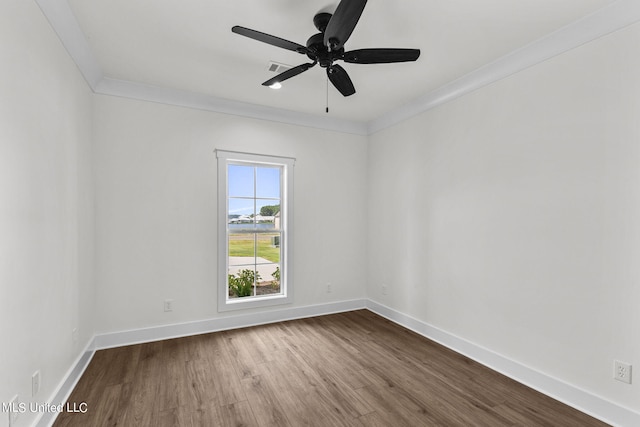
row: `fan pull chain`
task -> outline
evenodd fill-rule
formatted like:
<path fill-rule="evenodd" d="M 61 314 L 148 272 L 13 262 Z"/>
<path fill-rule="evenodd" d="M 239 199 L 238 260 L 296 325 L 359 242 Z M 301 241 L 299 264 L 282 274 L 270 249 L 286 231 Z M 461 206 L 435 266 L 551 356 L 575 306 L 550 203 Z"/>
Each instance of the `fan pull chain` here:
<path fill-rule="evenodd" d="M 329 78 L 327 74 L 326 87 L 326 112 L 328 115 L 329 111 Z"/>

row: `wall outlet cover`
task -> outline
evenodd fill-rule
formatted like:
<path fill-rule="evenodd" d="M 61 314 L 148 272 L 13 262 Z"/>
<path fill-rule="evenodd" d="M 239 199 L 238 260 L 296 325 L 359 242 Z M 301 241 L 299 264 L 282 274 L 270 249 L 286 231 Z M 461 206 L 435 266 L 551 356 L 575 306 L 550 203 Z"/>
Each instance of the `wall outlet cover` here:
<path fill-rule="evenodd" d="M 31 397 L 36 397 L 36 396 L 40 390 L 40 371 L 35 371 L 31 377 Z"/>
<path fill-rule="evenodd" d="M 630 364 L 616 360 L 614 362 L 614 379 L 631 385 L 632 379 L 632 367 Z"/>
<path fill-rule="evenodd" d="M 40 389 L 40 372 L 39 370 L 35 372 L 34 372 L 32 376 L 32 397 L 35 397 L 38 393 Z"/>
<path fill-rule="evenodd" d="M 20 413 L 20 407 L 19 398 L 16 394 L 9 403 L 8 420 L 8 426 L 10 427 L 15 426 L 17 420 Z"/>

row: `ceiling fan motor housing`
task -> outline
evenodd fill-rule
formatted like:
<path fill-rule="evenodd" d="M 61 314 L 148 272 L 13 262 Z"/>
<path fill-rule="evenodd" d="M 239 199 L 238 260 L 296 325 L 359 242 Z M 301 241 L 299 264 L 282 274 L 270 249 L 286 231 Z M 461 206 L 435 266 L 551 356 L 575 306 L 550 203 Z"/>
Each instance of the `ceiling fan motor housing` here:
<path fill-rule="evenodd" d="M 355 88 L 346 70 L 334 62 L 341 60 L 348 63 L 373 64 L 405 62 L 417 60 L 420 54 L 420 49 L 373 48 L 353 50 L 345 53 L 344 44 L 348 40 L 360 18 L 368 0 L 340 0 L 334 13 L 320 12 L 314 16 L 313 22 L 319 32 L 308 39 L 306 46 L 275 36 L 248 28 L 239 26 L 232 27 L 232 32 L 284 49 L 292 51 L 305 55 L 313 61 L 290 68 L 263 83 L 262 86 L 271 86 L 276 83 L 280 83 L 306 71 L 318 64 L 325 69 L 329 80 L 344 97 L 355 94 Z"/>
<path fill-rule="evenodd" d="M 324 33 L 327 26 L 332 16 L 332 14 L 324 12 L 323 12 L 316 14 L 313 19 L 314 26 L 322 33 Z"/>
<path fill-rule="evenodd" d="M 343 57 L 344 53 L 344 48 L 334 51 L 330 51 L 324 43 L 324 33 L 317 33 L 309 38 L 306 44 L 308 51 L 307 56 L 311 59 L 318 62 L 319 65 L 324 68 L 331 66 L 334 61 Z"/>

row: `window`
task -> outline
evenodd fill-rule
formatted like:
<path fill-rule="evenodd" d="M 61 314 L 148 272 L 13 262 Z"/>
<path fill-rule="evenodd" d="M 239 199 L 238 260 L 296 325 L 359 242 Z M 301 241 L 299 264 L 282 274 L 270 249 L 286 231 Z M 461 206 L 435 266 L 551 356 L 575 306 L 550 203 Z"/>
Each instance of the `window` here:
<path fill-rule="evenodd" d="M 216 150 L 218 161 L 218 307 L 219 311 L 290 303 L 293 299 L 289 273 L 292 258 L 291 239 L 293 159 L 289 158 Z"/>

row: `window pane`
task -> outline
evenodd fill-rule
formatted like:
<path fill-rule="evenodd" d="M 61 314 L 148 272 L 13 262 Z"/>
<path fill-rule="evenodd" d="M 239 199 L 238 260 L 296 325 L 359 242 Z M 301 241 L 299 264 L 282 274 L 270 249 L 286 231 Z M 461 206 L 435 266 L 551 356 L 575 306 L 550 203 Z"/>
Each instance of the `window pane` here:
<path fill-rule="evenodd" d="M 280 225 L 278 220 L 280 216 L 280 200 L 267 199 L 269 200 L 261 199 L 255 199 L 257 212 L 256 221 L 259 225 L 257 227 L 262 230 L 279 229 Z"/>
<path fill-rule="evenodd" d="M 293 178 L 293 159 L 216 150 L 218 161 L 218 186 L 219 256 L 218 265 L 222 266 L 218 273 L 218 310 L 223 311 L 249 307 L 263 307 L 291 302 L 285 253 L 292 247 L 288 242 L 284 242 L 287 216 L 291 195 L 287 188 Z"/>
<path fill-rule="evenodd" d="M 280 199 L 280 168 L 268 167 L 256 167 L 256 197 L 261 198 L 267 198 Z"/>
<path fill-rule="evenodd" d="M 254 167 L 252 166 L 228 165 L 228 191 L 229 197 L 255 197 L 254 180 Z"/>
<path fill-rule="evenodd" d="M 261 264 L 256 267 L 259 274 L 259 278 L 256 284 L 256 295 L 262 295 L 277 294 L 281 292 L 280 277 L 280 268 L 279 264 Z"/>
<path fill-rule="evenodd" d="M 252 266 L 237 267 L 236 268 L 230 267 L 228 277 L 228 296 L 231 298 L 238 298 L 255 296 L 256 285 L 255 287 L 256 271 Z"/>
<path fill-rule="evenodd" d="M 254 209 L 254 199 L 246 199 L 230 198 L 228 201 L 228 222 L 230 225 L 229 230 L 237 229 L 242 229 L 253 228 L 255 214 Z"/>
<path fill-rule="evenodd" d="M 257 235 L 257 246 L 256 269 L 259 273 L 256 291 L 258 295 L 278 294 L 281 290 L 280 281 L 280 267 L 281 251 L 280 249 L 281 233 L 262 233 Z"/>
<path fill-rule="evenodd" d="M 229 265 L 250 265 L 255 263 L 255 235 L 251 233 L 235 233 L 237 234 L 229 233 Z"/>
<path fill-rule="evenodd" d="M 260 264 L 271 263 L 280 263 L 280 249 L 281 233 L 262 233 L 257 235 L 257 258 L 256 262 Z"/>

